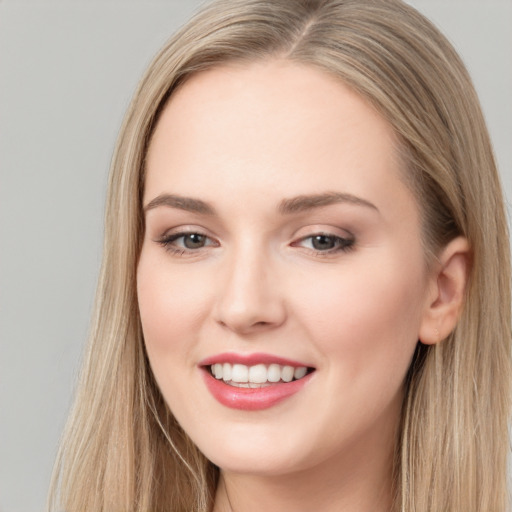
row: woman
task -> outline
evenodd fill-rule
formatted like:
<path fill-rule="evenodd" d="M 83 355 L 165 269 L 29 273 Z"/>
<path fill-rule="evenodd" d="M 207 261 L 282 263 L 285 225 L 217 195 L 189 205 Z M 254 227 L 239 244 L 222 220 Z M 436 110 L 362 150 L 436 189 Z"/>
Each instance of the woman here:
<path fill-rule="evenodd" d="M 58 459 L 55 481 L 60 480 L 60 503 L 66 511 L 244 510 L 505 511 L 510 379 L 510 285 L 507 228 L 501 192 L 488 135 L 470 79 L 454 50 L 430 23 L 400 1 L 214 1 L 181 30 L 157 56 L 141 82 L 121 131 L 109 185 L 104 258 L 91 340 L 77 396 Z"/>

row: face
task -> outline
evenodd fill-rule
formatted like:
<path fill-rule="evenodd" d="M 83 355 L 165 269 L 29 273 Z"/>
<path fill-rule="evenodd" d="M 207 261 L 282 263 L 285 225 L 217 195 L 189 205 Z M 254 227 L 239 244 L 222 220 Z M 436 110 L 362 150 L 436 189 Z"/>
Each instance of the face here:
<path fill-rule="evenodd" d="M 159 121 L 149 148 L 144 195 L 146 229 L 138 269 L 138 298 L 147 354 L 160 390 L 179 423 L 206 456 L 225 471 L 274 475 L 374 457 L 380 452 L 389 455 L 402 398 L 402 384 L 416 345 L 428 297 L 428 279 L 422 249 L 418 205 L 403 181 L 392 129 L 365 101 L 329 75 L 309 67 L 278 61 L 218 68 L 197 74 L 172 96 Z"/>

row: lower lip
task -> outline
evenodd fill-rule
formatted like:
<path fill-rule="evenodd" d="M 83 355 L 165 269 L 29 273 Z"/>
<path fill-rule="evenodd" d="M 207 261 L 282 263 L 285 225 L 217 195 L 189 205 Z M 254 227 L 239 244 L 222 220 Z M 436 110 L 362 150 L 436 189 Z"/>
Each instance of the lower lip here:
<path fill-rule="evenodd" d="M 207 370 L 203 371 L 205 382 L 210 392 L 217 401 L 223 405 L 230 408 L 249 411 L 263 410 L 271 407 L 299 392 L 310 379 L 313 373 L 311 373 L 300 379 L 287 383 L 280 383 L 260 388 L 241 388 L 228 385 L 223 380 L 219 380 L 213 377 Z"/>

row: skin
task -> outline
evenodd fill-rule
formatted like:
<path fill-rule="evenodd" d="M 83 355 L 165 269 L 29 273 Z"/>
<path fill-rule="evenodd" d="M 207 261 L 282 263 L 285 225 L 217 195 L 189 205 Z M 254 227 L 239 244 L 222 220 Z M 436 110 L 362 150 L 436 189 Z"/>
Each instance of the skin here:
<path fill-rule="evenodd" d="M 146 230 L 138 268 L 139 307 L 149 361 L 164 398 L 186 432 L 208 458 L 222 469 L 214 511 L 235 510 L 376 512 L 390 510 L 392 458 L 403 395 L 402 383 L 418 340 L 434 344 L 453 327 L 462 295 L 464 276 L 464 244 L 460 240 L 442 255 L 437 270 L 428 273 L 421 242 L 420 211 L 414 196 L 401 179 L 404 171 L 395 153 L 396 141 L 390 126 L 365 101 L 334 78 L 316 69 L 279 60 L 221 67 L 195 75 L 174 94 L 161 115 L 149 148 L 143 202 L 146 207 Z M 290 398 L 262 411 L 242 411 L 219 404 L 206 389 L 199 361 L 225 351 L 246 354 L 262 352 L 302 362 L 316 369 L 308 384 Z M 283 201 L 308 194 L 342 193 L 359 199 L 312 207 L 283 213 Z M 189 210 L 198 203 L 164 204 L 163 193 L 205 201 L 215 212 Z M 184 232 L 202 234 L 204 245 L 189 249 L 191 238 L 169 238 Z M 315 250 L 311 236 L 321 233 L 335 248 Z M 348 240 L 349 248 L 340 250 L 339 239 Z"/>

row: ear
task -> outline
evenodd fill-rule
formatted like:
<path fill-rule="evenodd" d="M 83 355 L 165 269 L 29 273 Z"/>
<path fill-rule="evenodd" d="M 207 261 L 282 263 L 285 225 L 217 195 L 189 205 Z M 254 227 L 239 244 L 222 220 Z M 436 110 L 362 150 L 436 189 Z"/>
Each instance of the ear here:
<path fill-rule="evenodd" d="M 430 283 L 425 308 L 420 327 L 419 338 L 422 343 L 429 345 L 438 343 L 449 335 L 454 329 L 458 320 L 464 303 L 465 291 L 468 277 L 470 262 L 470 249 L 467 240 L 463 237 L 457 237 L 447 244 L 440 254 L 429 278 Z"/>

